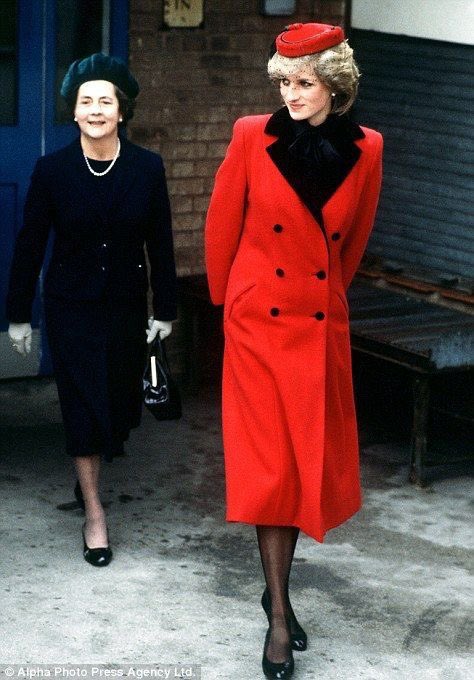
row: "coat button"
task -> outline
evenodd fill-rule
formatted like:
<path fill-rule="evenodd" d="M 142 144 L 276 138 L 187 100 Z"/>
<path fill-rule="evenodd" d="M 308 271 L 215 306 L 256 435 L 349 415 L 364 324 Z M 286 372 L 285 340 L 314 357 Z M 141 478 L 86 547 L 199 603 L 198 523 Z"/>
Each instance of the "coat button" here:
<path fill-rule="evenodd" d="M 325 314 L 323 312 L 319 311 L 315 313 L 314 316 L 317 320 L 323 320 L 325 318 Z"/>
<path fill-rule="evenodd" d="M 273 226 L 273 230 L 278 233 L 280 233 L 284 230 L 283 229 L 282 225 L 278 224 L 276 224 Z"/>
<path fill-rule="evenodd" d="M 337 241 L 341 238 L 341 234 L 338 232 L 336 232 L 332 234 L 331 238 L 333 241 Z"/>
<path fill-rule="evenodd" d="M 279 308 L 274 307 L 270 309 L 270 312 L 271 316 L 275 317 L 279 315 L 280 312 Z"/>
<path fill-rule="evenodd" d="M 319 279 L 322 280 L 326 279 L 326 272 L 323 270 L 319 270 L 321 271 L 316 272 L 315 276 Z"/>
<path fill-rule="evenodd" d="M 279 277 L 283 277 L 284 275 L 284 270 L 280 268 L 277 268 L 275 274 Z"/>

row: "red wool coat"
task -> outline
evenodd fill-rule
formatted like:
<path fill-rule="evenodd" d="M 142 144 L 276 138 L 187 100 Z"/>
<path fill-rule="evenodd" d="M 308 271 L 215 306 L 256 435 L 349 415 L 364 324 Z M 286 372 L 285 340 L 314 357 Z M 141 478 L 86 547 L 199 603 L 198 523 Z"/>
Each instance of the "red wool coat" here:
<path fill-rule="evenodd" d="M 225 158 L 217 173 L 206 225 L 206 265 L 212 301 L 216 304 L 224 303 L 223 429 L 226 477 L 227 520 L 255 524 L 295 526 L 322 542 L 325 532 L 351 517 L 361 506 L 357 428 L 353 397 L 347 299 L 345 293 L 357 269 L 373 224 L 381 182 L 382 136 L 377 132 L 364 127 L 353 145 L 358 157 L 324 205 L 318 219 L 282 172 L 270 147 L 278 148 L 278 136 L 268 132 L 269 115 L 239 118 Z"/>

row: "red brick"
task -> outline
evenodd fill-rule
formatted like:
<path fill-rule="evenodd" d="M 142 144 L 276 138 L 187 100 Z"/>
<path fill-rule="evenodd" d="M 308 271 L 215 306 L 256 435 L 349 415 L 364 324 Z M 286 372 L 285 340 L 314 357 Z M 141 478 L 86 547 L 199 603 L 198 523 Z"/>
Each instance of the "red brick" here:
<path fill-rule="evenodd" d="M 193 209 L 197 212 L 207 212 L 209 205 L 209 196 L 208 195 L 199 197 L 193 199 Z"/>
<path fill-rule="evenodd" d="M 190 228 L 189 227 L 179 231 L 175 231 L 174 235 L 174 239 L 175 247 L 198 247 L 202 244 L 203 238 L 203 234 L 201 230 L 201 224 L 200 220 L 195 229 L 194 227 Z"/>
<path fill-rule="evenodd" d="M 190 161 L 180 161 L 168 165 L 168 176 L 170 177 L 177 178 L 192 177 L 196 174 L 195 170 L 194 163 Z"/>
<path fill-rule="evenodd" d="M 197 141 L 197 127 L 194 125 L 175 125 L 172 129 L 172 136 L 174 140 L 179 141 Z"/>
<path fill-rule="evenodd" d="M 200 142 L 201 143 L 193 142 L 186 142 L 188 143 L 173 144 L 167 145 L 166 155 L 170 158 L 183 160 L 192 159 L 206 158 L 208 153 L 207 144 Z"/>
<path fill-rule="evenodd" d="M 228 134 L 228 126 L 224 124 L 200 124 L 197 128 L 197 136 L 196 138 L 200 141 L 210 141 L 225 138 Z"/>
<path fill-rule="evenodd" d="M 195 162 L 195 172 L 197 177 L 205 177 L 214 176 L 222 159 L 218 159 L 210 160 L 202 160 Z M 229 135 L 229 141 L 230 139 L 230 133 Z"/>
<path fill-rule="evenodd" d="M 219 158 L 223 158 L 225 154 L 228 144 L 224 142 L 213 142 L 208 144 L 207 157 L 212 159 Z"/>
<path fill-rule="evenodd" d="M 172 179 L 168 180 L 168 187 L 170 196 L 188 196 L 199 195 L 204 192 L 204 178 L 190 178 L 188 179 Z"/>
<path fill-rule="evenodd" d="M 178 195 L 176 196 L 171 196 L 170 198 L 171 208 L 173 215 L 178 214 L 188 213 L 193 211 L 193 198 L 190 196 L 184 196 Z"/>

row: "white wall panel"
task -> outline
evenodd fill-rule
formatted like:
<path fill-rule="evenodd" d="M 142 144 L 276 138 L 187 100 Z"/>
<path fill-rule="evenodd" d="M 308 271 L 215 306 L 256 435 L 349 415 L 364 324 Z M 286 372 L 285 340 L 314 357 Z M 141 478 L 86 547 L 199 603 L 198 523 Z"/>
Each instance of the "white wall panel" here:
<path fill-rule="evenodd" d="M 371 30 L 390 33 L 470 45 L 474 43 L 474 0 L 352 0 L 352 27 L 365 30 Z"/>

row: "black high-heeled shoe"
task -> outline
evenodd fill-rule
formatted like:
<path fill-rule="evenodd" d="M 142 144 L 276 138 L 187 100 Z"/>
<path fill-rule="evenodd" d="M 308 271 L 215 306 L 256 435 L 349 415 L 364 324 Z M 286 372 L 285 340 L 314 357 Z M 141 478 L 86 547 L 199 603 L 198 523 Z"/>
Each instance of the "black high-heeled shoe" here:
<path fill-rule="evenodd" d="M 79 507 L 83 510 L 85 510 L 85 504 L 83 496 L 81 487 L 79 482 L 77 479 L 74 489 L 74 495 L 76 499 L 76 501 Z"/>
<path fill-rule="evenodd" d="M 290 646 L 290 656 L 286 661 L 278 663 L 272 662 L 267 658 L 267 651 L 270 639 L 271 629 L 269 628 L 266 633 L 262 661 L 262 667 L 265 677 L 271 680 L 282 680 L 290 678 L 293 674 L 294 670 L 294 661 L 292 652 Z"/>
<path fill-rule="evenodd" d="M 307 648 L 307 634 L 298 622 L 294 614 L 290 623 L 290 641 L 292 650 L 299 651 L 305 651 Z M 265 588 L 261 600 L 261 604 L 267 616 L 270 625 L 271 609 L 271 605 L 268 590 Z"/>
<path fill-rule="evenodd" d="M 89 548 L 86 543 L 84 531 L 84 527 L 82 528 L 83 544 L 83 554 L 84 558 L 87 562 L 93 566 L 100 567 L 104 567 L 108 565 L 112 559 L 113 554 L 111 549 L 109 545 L 105 547 L 93 548 Z"/>

